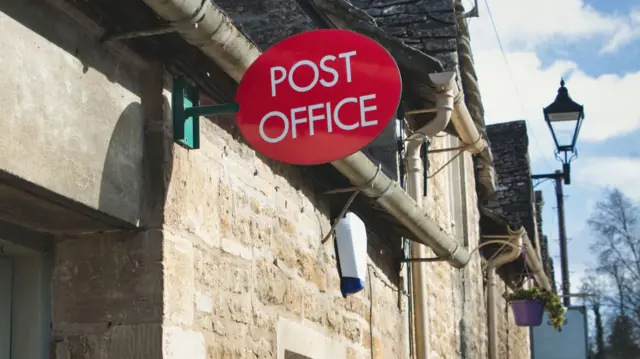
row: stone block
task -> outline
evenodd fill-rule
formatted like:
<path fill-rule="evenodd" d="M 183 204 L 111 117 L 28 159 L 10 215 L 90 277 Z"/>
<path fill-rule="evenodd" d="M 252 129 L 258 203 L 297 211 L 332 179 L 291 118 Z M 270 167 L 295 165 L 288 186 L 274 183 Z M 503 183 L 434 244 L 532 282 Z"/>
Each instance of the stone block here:
<path fill-rule="evenodd" d="M 197 152 L 190 152 L 178 146 L 174 146 L 173 170 L 169 187 L 167 191 L 167 202 L 165 206 L 165 225 L 197 236 L 211 247 L 220 247 L 220 233 L 222 229 L 221 219 L 225 212 L 221 212 L 220 203 L 228 202 L 232 199 L 226 197 L 224 190 L 219 188 L 220 182 L 219 178 L 216 174 L 221 168 L 214 162 L 209 162 Z"/>
<path fill-rule="evenodd" d="M 206 359 L 243 359 L 248 358 L 247 353 L 247 349 L 243 341 L 225 340 L 221 340 L 218 338 L 208 338 L 206 351 L 207 351 Z"/>
<path fill-rule="evenodd" d="M 163 326 L 163 338 L 162 359 L 183 359 L 187 358 L 192 359 L 206 359 L 206 347 L 203 335 L 200 333 L 178 327 L 170 326 Z"/>
<path fill-rule="evenodd" d="M 193 244 L 189 241 L 165 231 L 164 250 L 164 321 L 173 325 L 183 325 L 190 326 L 194 320 L 195 294 L 195 283 L 196 279 L 195 272 L 195 257 Z"/>
<path fill-rule="evenodd" d="M 100 355 L 99 348 L 99 338 L 93 335 L 74 335 L 66 337 L 63 341 L 60 341 L 54 344 L 55 359 L 92 359 L 97 357 Z"/>
<path fill-rule="evenodd" d="M 101 359 L 131 358 L 142 359 L 169 358 L 166 356 L 162 356 L 163 348 L 163 327 L 159 324 L 141 324 L 132 326 L 120 326 L 112 327 L 107 336 L 106 353 Z"/>
<path fill-rule="evenodd" d="M 203 247 L 197 247 L 195 255 L 195 270 L 196 282 L 198 286 L 206 288 L 235 293 L 249 293 L 252 281 L 251 272 L 251 262 L 235 257 L 224 254 L 219 250 L 215 249 L 210 250 Z"/>
<path fill-rule="evenodd" d="M 361 343 L 362 339 L 363 327 L 362 321 L 357 318 L 354 318 L 346 315 L 342 317 L 343 329 L 342 333 L 345 338 L 350 341 L 356 343 Z"/>
<path fill-rule="evenodd" d="M 52 288 L 54 327 L 59 323 L 97 323 L 101 322 L 119 324 L 162 322 L 163 300 L 162 231 L 153 230 L 141 233 L 129 232 L 115 233 L 60 239 L 55 246 L 55 258 Z"/>
<path fill-rule="evenodd" d="M 93 333 L 75 334 L 61 337 L 62 340 L 56 342 L 54 346 L 55 356 L 58 359 L 146 359 L 167 358 L 162 356 L 163 348 L 163 329 L 160 323 L 154 324 L 143 324 L 120 326 L 112 326 L 103 332 L 99 333 Z"/>
<path fill-rule="evenodd" d="M 275 358 L 280 359 L 288 359 L 285 355 L 285 351 L 305 357 L 314 358 L 320 358 L 345 359 L 347 354 L 347 347 L 342 341 L 333 339 L 329 334 L 318 328 L 312 325 L 284 318 L 279 318 L 277 326 L 277 337 L 276 341 L 277 353 Z"/>
<path fill-rule="evenodd" d="M 285 310 L 291 315 L 298 317 L 302 317 L 303 307 L 303 301 L 305 297 L 305 292 L 304 288 L 300 284 L 293 280 L 289 280 L 286 286 L 286 289 L 283 301 L 284 301 L 283 305 Z"/>
<path fill-rule="evenodd" d="M 255 263 L 255 278 L 259 278 L 261 279 L 256 281 L 256 293 L 258 298 L 263 304 L 270 305 L 279 305 L 284 303 L 284 298 L 287 291 L 287 283 L 288 279 L 282 270 L 272 263 L 262 260 Z"/>

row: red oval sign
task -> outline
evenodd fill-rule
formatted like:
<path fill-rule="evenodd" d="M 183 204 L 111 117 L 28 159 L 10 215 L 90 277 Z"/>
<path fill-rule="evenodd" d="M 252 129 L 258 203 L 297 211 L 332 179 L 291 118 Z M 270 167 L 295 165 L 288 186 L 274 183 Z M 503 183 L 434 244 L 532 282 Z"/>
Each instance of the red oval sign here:
<path fill-rule="evenodd" d="M 238 125 L 245 139 L 256 150 L 271 158 L 291 164 L 306 165 L 322 164 L 343 158 L 363 148 L 376 138 L 394 117 L 400 100 L 402 87 L 400 73 L 392 56 L 379 44 L 370 38 L 351 31 L 322 29 L 301 33 L 277 43 L 260 56 L 249 68 L 241 81 L 235 99 L 240 108 L 237 117 Z"/>

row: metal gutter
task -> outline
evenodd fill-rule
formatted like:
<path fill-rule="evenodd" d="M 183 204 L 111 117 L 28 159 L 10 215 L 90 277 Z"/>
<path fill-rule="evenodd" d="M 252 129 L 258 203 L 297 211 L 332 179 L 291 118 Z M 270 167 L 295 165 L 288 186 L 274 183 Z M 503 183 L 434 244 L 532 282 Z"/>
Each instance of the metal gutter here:
<path fill-rule="evenodd" d="M 197 47 L 210 58 L 231 77 L 236 81 L 239 82 L 250 65 L 261 55 L 261 51 L 243 34 L 234 26 L 230 18 L 225 15 L 211 0 L 143 0 L 147 5 L 157 14 L 177 29 L 179 34 L 189 43 Z"/>
<path fill-rule="evenodd" d="M 429 218 L 429 213 L 418 205 L 400 186 L 397 182 L 384 175 L 362 152 L 358 152 L 341 160 L 333 162 L 332 165 L 347 177 L 354 186 L 364 186 L 363 193 L 370 197 L 374 198 L 391 214 L 395 217 L 415 235 L 415 240 L 432 248 L 436 255 L 447 259 L 452 266 L 459 268 L 465 267 L 470 258 L 470 252 L 453 239 L 433 220 Z"/>
<path fill-rule="evenodd" d="M 523 226 L 519 226 L 517 230 L 518 232 L 522 232 L 522 243 L 524 251 L 526 255 L 526 264 L 529 268 L 529 272 L 533 277 L 539 287 L 545 290 L 552 291 L 551 283 L 544 270 L 541 260 L 532 244 L 532 243 L 526 231 Z M 485 207 L 481 207 L 481 216 L 485 216 L 492 221 L 500 225 L 503 225 L 505 229 L 503 233 L 512 233 L 511 227 L 509 221 L 502 216 Z"/>
<path fill-rule="evenodd" d="M 525 233 L 523 236 L 523 243 L 526 254 L 526 263 L 532 276 L 539 287 L 550 292 L 552 291 L 551 283 L 545 273 L 540 259 L 527 234 Z"/>
<path fill-rule="evenodd" d="M 144 0 L 146 4 L 160 16 L 176 26 L 180 35 L 188 42 L 199 48 L 233 78 L 239 82 L 251 63 L 256 60 L 261 53 L 259 49 L 235 27 L 230 19 L 208 0 Z M 398 183 L 387 176 L 360 151 L 331 164 L 341 172 L 356 186 L 366 186 L 362 193 L 374 198 L 391 214 L 395 217 L 413 233 L 417 241 L 431 247 L 437 255 L 446 258 L 454 267 L 464 267 L 471 257 L 468 251 L 445 233 L 437 223 L 428 217 L 428 213 L 419 206 L 402 188 Z"/>

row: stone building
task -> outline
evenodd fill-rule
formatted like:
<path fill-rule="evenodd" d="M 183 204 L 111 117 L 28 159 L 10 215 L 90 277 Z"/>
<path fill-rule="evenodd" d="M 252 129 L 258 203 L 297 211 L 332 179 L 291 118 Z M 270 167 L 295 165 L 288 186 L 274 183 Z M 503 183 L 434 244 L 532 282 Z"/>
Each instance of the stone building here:
<path fill-rule="evenodd" d="M 507 236 L 504 214 L 496 215 L 484 205 L 495 195 L 493 159 L 488 143 L 463 9 L 451 0 L 382 1 L 305 0 L 223 1 L 135 1 L 81 2 L 61 0 L 4 1 L 0 10 L 0 73 L 3 134 L 0 146 L 0 359 L 47 358 L 65 359 L 212 358 L 410 358 L 421 347 L 428 358 L 486 358 L 490 345 L 498 346 L 498 358 L 529 358 L 528 329 L 517 327 L 499 294 L 496 302 L 499 336 L 489 341 L 482 256 L 490 258 L 501 248 L 493 243 L 476 252 L 485 235 Z M 231 114 L 200 120 L 200 149 L 189 150 L 174 143 L 171 102 L 174 78 L 182 76 L 199 88 L 202 104 L 231 103 L 243 72 L 268 45 L 300 31 L 328 27 L 350 29 L 371 37 L 387 48 L 398 63 L 404 82 L 402 116 L 367 149 L 328 165 L 301 167 L 275 162 L 252 150 L 242 139 Z M 351 193 L 327 194 L 332 190 L 361 185 L 375 178 L 348 208 L 364 220 L 369 233 L 367 286 L 364 291 L 344 299 L 340 294 L 333 238 L 322 242 Z M 426 193 L 415 202 L 405 191 L 405 137 L 397 138 L 395 127 L 412 130 L 436 121 L 432 110 L 443 91 L 455 94 L 453 113 L 424 154 Z M 500 271 L 499 292 L 518 284 L 511 275 L 527 264 L 539 285 L 549 286 L 530 241 L 536 235 L 519 234 L 529 254 Z M 425 321 L 420 329 L 427 340 L 415 340 L 414 292 L 424 288 Z M 428 245 L 429 263 L 407 265 L 410 242 Z M 450 71 L 456 75 L 451 83 L 436 84 L 430 75 Z M 420 274 L 425 280 L 416 287 L 408 278 Z M 439 149 L 463 147 L 461 154 Z"/>

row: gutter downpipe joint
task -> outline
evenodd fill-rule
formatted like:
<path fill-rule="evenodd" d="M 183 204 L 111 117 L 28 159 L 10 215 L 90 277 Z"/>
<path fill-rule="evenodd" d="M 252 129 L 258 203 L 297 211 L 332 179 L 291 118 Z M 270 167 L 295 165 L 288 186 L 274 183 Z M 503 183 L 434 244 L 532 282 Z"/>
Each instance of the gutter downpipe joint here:
<path fill-rule="evenodd" d="M 189 43 L 197 47 L 234 79 L 239 82 L 248 68 L 261 54 L 260 50 L 234 26 L 231 20 L 209 0 L 143 0 L 147 5 L 163 19 L 170 22 L 177 28 L 180 35 Z M 448 236 L 436 222 L 428 218 L 428 214 L 406 193 L 398 183 L 379 171 L 377 166 L 369 160 L 365 154 L 359 151 L 343 159 L 332 162 L 333 166 L 345 175 L 354 186 L 368 185 L 363 193 L 376 199 L 381 206 L 415 235 L 413 239 L 431 247 L 437 255 L 446 258 L 453 267 L 462 268 L 469 262 L 470 254 L 466 249 Z"/>
<path fill-rule="evenodd" d="M 424 143 L 424 138 L 436 135 L 446 127 L 450 121 L 453 109 L 453 96 L 452 86 L 455 72 L 433 74 L 431 78 L 438 88 L 436 98 L 436 107 L 438 111 L 434 119 L 416 131 L 407 139 L 407 143 L 405 159 L 407 171 L 407 191 L 418 207 L 422 209 L 425 195 L 421 183 L 423 179 L 424 166 L 420 155 L 420 151 Z M 412 262 L 411 267 L 413 302 L 413 312 L 416 359 L 426 359 L 430 357 L 430 340 L 429 311 L 426 275 L 426 264 L 421 262 Z M 410 250 L 412 258 L 427 258 L 427 249 L 422 243 L 411 242 Z"/>
<path fill-rule="evenodd" d="M 233 25 L 232 21 L 211 1 L 206 0 L 143 0 L 147 5 L 157 14 L 177 29 L 179 34 L 189 43 L 197 47 L 226 72 L 230 77 L 239 82 L 250 65 L 261 55 L 261 51 Z"/>
<path fill-rule="evenodd" d="M 530 240 L 529 241 L 527 236 L 527 240 L 524 240 L 524 248 L 526 252 L 526 264 L 528 267 L 530 272 L 538 286 L 547 291 L 552 291 L 551 283 L 548 278 L 544 271 L 542 264 L 537 255 L 537 251 L 533 247 Z"/>
<path fill-rule="evenodd" d="M 497 341 L 498 337 L 497 330 L 496 305 L 496 288 L 497 284 L 496 280 L 498 268 L 506 264 L 514 261 L 519 257 L 522 252 L 523 239 L 523 235 L 527 235 L 523 227 L 517 231 L 513 232 L 510 228 L 508 233 L 512 236 L 508 242 L 512 248 L 510 251 L 493 259 L 488 262 L 487 267 L 487 315 L 489 359 L 498 359 L 497 348 Z"/>
<path fill-rule="evenodd" d="M 453 125 L 462 141 L 466 147 L 467 150 L 473 154 L 479 154 L 489 147 L 486 140 L 482 137 L 475 124 L 464 101 L 464 95 L 458 91 L 457 93 L 457 97 L 455 104 L 455 111 L 451 119 Z"/>

